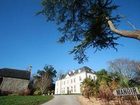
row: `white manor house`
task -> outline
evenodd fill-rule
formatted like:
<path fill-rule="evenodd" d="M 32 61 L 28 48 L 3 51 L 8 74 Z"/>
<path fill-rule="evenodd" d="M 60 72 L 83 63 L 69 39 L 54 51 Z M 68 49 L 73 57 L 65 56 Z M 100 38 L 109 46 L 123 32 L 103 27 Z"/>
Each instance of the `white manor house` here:
<path fill-rule="evenodd" d="M 68 73 L 62 78 L 56 81 L 55 86 L 55 94 L 79 94 L 81 93 L 80 88 L 81 83 L 82 83 L 85 78 L 90 78 L 94 80 L 98 79 L 97 78 L 97 76 L 96 76 L 94 71 L 88 67 L 86 66 L 83 67 L 78 69 L 74 71 L 72 71 Z"/>

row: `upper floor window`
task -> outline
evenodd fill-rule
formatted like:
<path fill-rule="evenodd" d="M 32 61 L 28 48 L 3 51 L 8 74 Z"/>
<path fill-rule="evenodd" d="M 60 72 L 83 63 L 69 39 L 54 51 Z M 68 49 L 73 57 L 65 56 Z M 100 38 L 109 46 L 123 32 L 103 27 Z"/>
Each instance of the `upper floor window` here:
<path fill-rule="evenodd" d="M 73 82 L 72 78 L 71 80 L 71 84 Z"/>
<path fill-rule="evenodd" d="M 96 79 L 94 75 L 93 79 L 95 80 Z"/>
<path fill-rule="evenodd" d="M 73 92 L 73 87 L 71 85 L 71 92 Z"/>
<path fill-rule="evenodd" d="M 74 84 L 75 82 L 75 77 L 74 79 Z"/>
<path fill-rule="evenodd" d="M 89 75 L 89 78 L 92 79 L 91 75 Z"/>

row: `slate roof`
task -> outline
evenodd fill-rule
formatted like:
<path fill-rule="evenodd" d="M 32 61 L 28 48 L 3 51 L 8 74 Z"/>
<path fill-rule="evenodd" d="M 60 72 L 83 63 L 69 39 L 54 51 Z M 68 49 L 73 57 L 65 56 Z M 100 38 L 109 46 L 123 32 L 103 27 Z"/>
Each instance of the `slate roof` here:
<path fill-rule="evenodd" d="M 80 72 L 81 74 L 81 72 L 94 73 L 92 74 L 96 73 L 90 68 L 86 66 L 83 67 L 78 69 L 73 72 L 72 71 L 70 75 L 69 73 L 70 77 L 72 75 L 78 74 Z M 80 71 L 79 72 L 79 70 L 80 70 Z"/>
<path fill-rule="evenodd" d="M 30 80 L 30 71 L 24 70 L 20 70 L 7 68 L 3 68 L 1 69 L 0 70 L 0 77 L 7 77 L 16 78 L 23 79 Z"/>
<path fill-rule="evenodd" d="M 91 73 L 95 74 L 95 71 L 94 71 L 90 68 L 86 66 L 83 67 L 78 69 L 77 69 L 68 73 L 63 75 L 64 76 L 59 79 L 62 79 L 66 77 L 66 75 L 72 76 L 79 73 L 84 72 Z M 79 70 L 80 70 L 80 71 L 79 72 Z"/>

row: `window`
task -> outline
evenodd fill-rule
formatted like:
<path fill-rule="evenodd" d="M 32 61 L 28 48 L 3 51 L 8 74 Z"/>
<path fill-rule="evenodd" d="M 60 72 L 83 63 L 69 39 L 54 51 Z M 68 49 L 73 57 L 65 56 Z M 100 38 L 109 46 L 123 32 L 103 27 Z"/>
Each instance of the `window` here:
<path fill-rule="evenodd" d="M 76 92 L 76 86 L 74 86 L 74 92 Z"/>
<path fill-rule="evenodd" d="M 71 85 L 71 92 L 73 92 L 73 87 Z"/>
<path fill-rule="evenodd" d="M 69 91 L 69 87 L 67 87 L 67 91 Z"/>
<path fill-rule="evenodd" d="M 93 77 L 94 79 L 95 81 L 95 76 Z"/>
<path fill-rule="evenodd" d="M 71 78 L 71 84 L 73 82 Z"/>
<path fill-rule="evenodd" d="M 65 87 L 63 91 L 64 91 L 65 94 Z"/>
<path fill-rule="evenodd" d="M 79 77 L 79 81 L 81 81 L 82 80 L 80 75 Z"/>
<path fill-rule="evenodd" d="M 74 84 L 75 82 L 75 77 L 74 79 Z"/>
<path fill-rule="evenodd" d="M 58 88 L 57 90 L 57 95 L 58 93 Z"/>
<path fill-rule="evenodd" d="M 92 79 L 91 75 L 89 75 L 89 78 Z"/>

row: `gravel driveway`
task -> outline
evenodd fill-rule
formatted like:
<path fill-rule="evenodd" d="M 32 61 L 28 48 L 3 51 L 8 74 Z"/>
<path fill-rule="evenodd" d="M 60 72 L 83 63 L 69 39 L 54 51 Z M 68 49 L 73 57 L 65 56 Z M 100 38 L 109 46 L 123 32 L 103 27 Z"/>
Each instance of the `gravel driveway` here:
<path fill-rule="evenodd" d="M 73 95 L 55 95 L 53 99 L 48 102 L 47 102 L 41 105 L 80 105 L 80 104 L 77 97 L 79 96 Z"/>

